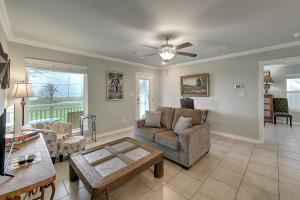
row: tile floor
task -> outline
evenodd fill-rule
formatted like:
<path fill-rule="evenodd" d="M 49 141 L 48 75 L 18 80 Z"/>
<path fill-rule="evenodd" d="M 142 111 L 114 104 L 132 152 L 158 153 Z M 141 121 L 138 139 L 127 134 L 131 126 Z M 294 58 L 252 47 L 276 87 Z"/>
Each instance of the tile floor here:
<path fill-rule="evenodd" d="M 291 128 L 283 125 L 274 126 L 267 123 L 265 130 L 265 144 L 254 144 L 214 135 L 211 136 L 211 149 L 209 153 L 200 160 L 188 171 L 165 159 L 165 176 L 161 179 L 155 179 L 153 176 L 153 168 L 147 170 L 110 193 L 110 200 L 185 200 L 189 199 L 194 200 L 235 200 L 233 199 L 246 200 L 252 199 L 259 200 L 274 200 L 278 199 L 287 200 L 300 200 L 300 126 Z M 57 172 L 56 189 L 56 199 L 65 200 L 77 199 L 84 200 L 90 198 L 89 194 L 85 189 L 81 182 L 70 183 L 68 180 L 68 161 L 54 164 Z M 131 133 L 125 133 L 112 137 L 100 138 L 98 144 L 103 143 L 124 136 L 131 136 Z M 93 146 L 97 144 L 92 143 L 87 146 Z M 48 196 L 49 191 L 45 192 Z"/>

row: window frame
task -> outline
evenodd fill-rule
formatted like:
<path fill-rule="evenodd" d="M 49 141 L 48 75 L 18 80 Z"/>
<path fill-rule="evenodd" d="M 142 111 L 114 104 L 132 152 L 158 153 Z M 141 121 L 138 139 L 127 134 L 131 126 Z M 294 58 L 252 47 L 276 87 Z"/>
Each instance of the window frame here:
<path fill-rule="evenodd" d="M 28 72 L 30 68 L 60 72 L 71 73 L 82 74 L 83 76 L 83 80 L 84 86 L 83 84 L 84 89 L 83 94 L 84 95 L 83 108 L 84 114 L 88 114 L 88 80 L 87 67 L 74 64 L 75 65 L 71 64 L 57 62 L 41 60 L 32 59 L 28 58 L 25 58 L 26 79 L 27 83 L 29 80 L 29 76 Z M 28 123 L 29 121 L 29 115 L 25 115 L 25 122 Z M 25 110 L 25 114 L 29 112 L 29 106 L 26 106 Z M 30 105 L 29 98 L 27 98 L 26 101 L 26 105 Z M 78 130 L 73 128 L 73 132 L 77 132 Z M 88 130 L 88 128 L 84 127 L 85 130 Z"/>
<path fill-rule="evenodd" d="M 300 74 L 297 74 L 293 75 L 287 75 L 286 80 L 286 96 L 288 100 L 288 94 L 300 94 L 300 87 L 299 90 L 288 91 L 288 83 L 287 83 L 289 79 L 299 79 L 300 81 Z M 293 108 L 289 106 L 289 110 L 293 112 L 300 112 L 300 107 L 298 108 Z"/>

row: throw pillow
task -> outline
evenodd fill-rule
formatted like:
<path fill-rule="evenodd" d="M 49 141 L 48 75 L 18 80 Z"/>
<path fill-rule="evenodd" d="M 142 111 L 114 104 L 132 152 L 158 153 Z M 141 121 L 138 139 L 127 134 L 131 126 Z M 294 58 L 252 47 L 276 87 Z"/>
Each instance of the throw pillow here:
<path fill-rule="evenodd" d="M 184 117 L 181 116 L 178 120 L 174 129 L 174 133 L 179 134 L 180 134 L 181 131 L 187 128 L 191 127 L 192 123 L 192 118 L 188 118 Z"/>
<path fill-rule="evenodd" d="M 145 126 L 148 127 L 161 127 L 160 120 L 161 122 L 161 112 L 159 111 L 146 111 Z"/>

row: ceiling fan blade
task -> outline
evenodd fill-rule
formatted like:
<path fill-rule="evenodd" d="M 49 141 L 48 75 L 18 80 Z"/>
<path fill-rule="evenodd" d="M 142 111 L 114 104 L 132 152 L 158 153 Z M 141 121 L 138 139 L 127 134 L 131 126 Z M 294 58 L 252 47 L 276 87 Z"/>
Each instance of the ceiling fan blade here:
<path fill-rule="evenodd" d="M 196 54 L 190 53 L 177 51 L 176 54 L 179 55 L 192 57 L 196 57 L 198 55 Z"/>
<path fill-rule="evenodd" d="M 141 45 L 141 46 L 150 48 L 154 49 L 158 49 L 160 48 L 148 45 Z"/>
<path fill-rule="evenodd" d="M 176 51 L 177 50 L 188 47 L 193 46 L 193 44 L 189 42 L 185 42 L 185 43 L 180 44 L 175 47 Z"/>
<path fill-rule="evenodd" d="M 155 53 L 153 53 L 145 55 L 143 56 L 150 56 L 158 54 L 156 51 Z"/>

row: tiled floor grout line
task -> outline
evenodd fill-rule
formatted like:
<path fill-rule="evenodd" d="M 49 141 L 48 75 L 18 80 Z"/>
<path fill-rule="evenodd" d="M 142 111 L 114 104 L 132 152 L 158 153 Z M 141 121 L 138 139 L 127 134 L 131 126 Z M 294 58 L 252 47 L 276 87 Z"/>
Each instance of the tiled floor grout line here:
<path fill-rule="evenodd" d="M 220 162 L 215 166 L 211 172 L 202 183 L 200 187 L 198 189 L 190 199 L 192 199 L 199 191 L 203 185 L 214 171 L 219 165 L 223 160 L 225 157 L 225 155 L 221 161 L 220 159 Z M 210 144 L 216 143 L 219 139 L 221 137 L 217 137 L 219 138 L 217 139 L 212 143 Z M 194 178 L 195 180 L 195 178 L 187 174 L 188 176 Z M 203 195 L 209 198 L 209 197 L 201 193 Z M 200 182 L 200 181 L 196 179 L 196 180 Z M 223 152 L 226 153 L 227 155 L 227 152 Z M 208 151 L 207 155 L 209 153 Z"/>
<path fill-rule="evenodd" d="M 213 169 L 205 179 L 197 190 L 194 194 L 195 195 L 191 195 L 193 196 L 189 199 L 191 199 L 198 193 L 201 188 L 205 183 L 210 176 L 216 168 L 217 168 L 224 158 L 213 168 Z M 201 193 L 203 195 L 207 197 L 207 196 Z M 187 175 L 191 177 L 191 176 L 187 174 Z M 200 182 L 200 181 L 196 179 L 196 180 Z"/>
<path fill-rule="evenodd" d="M 223 152 L 226 153 L 222 160 L 220 160 L 220 161 L 213 169 L 206 178 L 198 189 L 195 193 L 191 198 L 192 199 L 199 191 L 203 185 L 211 175 L 218 166 L 219 168 L 220 163 L 224 160 L 226 155 L 232 148 L 232 147 L 237 141 L 235 143 L 230 146 L 230 150 L 226 151 L 228 152 Z M 223 183 L 231 187 L 233 186 L 228 185 L 229 184 L 223 182 L 223 181 L 215 179 L 216 178 L 210 177 L 212 178 Z M 211 197 L 206 196 L 207 195 L 201 193 L 201 195 L 203 195 L 207 197 L 209 198 Z M 220 139 L 218 139 L 214 142 L 216 142 Z"/>
<path fill-rule="evenodd" d="M 280 200 L 280 185 L 279 178 L 280 180 L 279 166 L 280 168 L 279 163 L 279 154 L 277 155 L 278 171 L 278 186 L 279 196 L 279 200 Z M 291 133 L 292 131 L 293 136 L 295 139 L 298 145 L 299 147 L 300 145 L 300 144 L 296 136 L 295 135 L 295 134 L 292 129 Z M 279 151 L 278 142 L 278 133 L 276 128 L 276 132 L 277 146 L 277 152 Z M 290 177 L 283 175 L 282 176 L 297 180 L 298 179 L 292 178 L 294 177 Z M 298 153 L 294 152 L 283 150 L 287 152 L 296 153 L 296 154 Z M 298 159 L 288 158 L 291 159 L 296 160 Z M 296 169 L 298 168 L 290 167 Z"/>
<path fill-rule="evenodd" d="M 60 180 L 64 186 L 65 190 L 66 190 L 67 194 L 57 199 L 58 200 L 62 199 L 72 194 L 73 193 L 68 193 L 68 191 L 65 185 L 64 180 L 65 180 L 68 178 Z"/>
<path fill-rule="evenodd" d="M 242 184 L 246 173 L 250 162 L 255 148 L 256 146 L 256 144 L 252 151 L 248 161 L 247 164 L 246 168 L 243 174 L 243 176 L 240 182 L 239 186 L 237 190 L 237 192 L 234 198 L 235 199 L 236 199 L 239 192 L 240 188 Z"/>
<path fill-rule="evenodd" d="M 279 161 L 278 146 L 278 133 L 277 129 L 275 129 L 273 130 L 277 132 L 275 133 L 276 141 L 276 145 L 277 149 L 276 147 L 277 153 L 277 163 L 278 169 L 277 167 L 278 173 L 278 183 L 277 181 L 278 185 L 278 194 L 279 200 L 281 199 L 280 194 L 280 181 L 279 168 L 280 166 L 279 165 Z"/>

